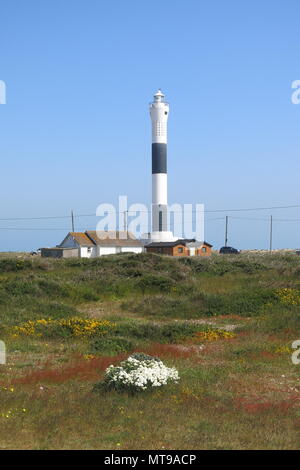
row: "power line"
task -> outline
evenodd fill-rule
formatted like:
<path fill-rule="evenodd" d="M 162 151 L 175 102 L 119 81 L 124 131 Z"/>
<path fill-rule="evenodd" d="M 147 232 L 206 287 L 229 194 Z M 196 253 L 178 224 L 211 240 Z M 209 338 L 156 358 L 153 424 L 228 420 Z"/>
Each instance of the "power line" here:
<path fill-rule="evenodd" d="M 0 218 L 0 221 L 10 221 L 27 220 L 38 220 L 55 219 L 70 219 L 70 216 L 51 216 L 49 217 L 26 217 L 8 218 Z"/>
<path fill-rule="evenodd" d="M 227 216 L 231 218 L 231 219 L 244 220 L 252 220 L 265 221 L 269 221 L 269 219 L 265 218 L 255 218 L 241 217 L 231 216 Z"/>
<path fill-rule="evenodd" d="M 219 218 L 206 219 L 206 222 L 212 221 L 221 220 L 223 221 L 224 219 L 224 217 L 217 217 Z"/>
<path fill-rule="evenodd" d="M 300 208 L 300 204 L 298 205 L 279 206 L 263 207 L 243 208 L 225 209 L 203 210 L 204 213 L 231 212 L 244 212 L 248 211 L 271 210 L 275 210 L 296 208 Z M 34 220 L 39 220 L 62 219 L 70 219 L 72 215 L 66 215 L 62 216 L 61 215 L 57 216 L 50 216 L 28 217 L 18 217 L 0 218 L 0 221 L 11 221 Z M 74 214 L 74 217 L 78 218 L 85 217 L 97 217 L 96 213 L 90 213 L 88 214 Z M 141 213 L 145 213 L 151 212 L 146 210 L 134 211 L 127 210 L 126 212 L 130 214 L 131 213 L 136 214 L 137 212 Z M 105 213 L 113 213 L 120 214 L 125 212 L 123 211 L 105 211 Z M 192 210 L 185 210 L 185 212 L 194 213 L 202 211 Z M 183 211 L 177 210 L 172 211 L 172 213 L 177 213 Z"/>
<path fill-rule="evenodd" d="M 272 219 L 279 222 L 293 222 L 300 221 L 300 219 Z"/>
<path fill-rule="evenodd" d="M 40 231 L 38 230 L 45 231 L 69 231 L 69 228 L 32 228 L 28 228 L 10 227 L 0 227 L 0 230 L 23 231 L 31 230 L 34 231 Z"/>
<path fill-rule="evenodd" d="M 269 210 L 286 209 L 295 208 L 299 208 L 300 206 L 300 205 L 292 205 L 288 206 L 282 206 L 262 207 L 251 208 L 239 209 L 230 209 L 204 210 L 204 212 L 239 212 L 239 211 L 243 212 L 250 211 Z"/>

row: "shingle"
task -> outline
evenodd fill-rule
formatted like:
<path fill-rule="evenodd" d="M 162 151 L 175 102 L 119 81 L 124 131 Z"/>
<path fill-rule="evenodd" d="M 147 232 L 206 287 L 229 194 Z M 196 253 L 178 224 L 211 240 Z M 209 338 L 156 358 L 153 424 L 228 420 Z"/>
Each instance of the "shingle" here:
<path fill-rule="evenodd" d="M 74 239 L 80 246 L 89 246 L 87 247 L 95 246 L 95 244 L 85 233 L 81 232 L 70 232 L 70 234 Z"/>
<path fill-rule="evenodd" d="M 85 233 L 90 239 L 95 244 L 99 246 L 118 246 L 123 247 L 121 246 L 127 247 L 125 246 L 134 247 L 132 246 L 139 247 L 144 245 L 138 240 L 136 238 L 131 232 L 119 231 L 86 231 Z"/>

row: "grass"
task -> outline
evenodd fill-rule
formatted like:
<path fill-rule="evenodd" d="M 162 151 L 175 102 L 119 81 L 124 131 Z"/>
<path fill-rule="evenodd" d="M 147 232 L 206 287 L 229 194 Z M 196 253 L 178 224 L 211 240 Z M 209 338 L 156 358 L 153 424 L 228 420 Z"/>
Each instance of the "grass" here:
<path fill-rule="evenodd" d="M 300 417 L 300 365 L 293 365 L 291 343 L 300 337 L 300 287 L 299 282 L 300 260 L 296 255 L 243 254 L 238 257 L 214 256 L 206 259 L 186 258 L 175 259 L 151 254 L 111 256 L 88 260 L 80 259 L 56 260 L 20 256 L 0 256 L 0 338 L 7 342 L 8 364 L 0 366 L 0 449 L 298 449 Z M 117 364 L 134 351 L 141 351 L 161 358 L 167 365 L 178 369 L 181 378 L 179 384 L 133 396 L 125 393 L 94 391 L 94 385 L 100 381 L 108 364 Z M 24 334 L 21 329 L 28 324 L 36 326 L 32 334 Z M 102 329 L 106 320 L 114 327 Z"/>

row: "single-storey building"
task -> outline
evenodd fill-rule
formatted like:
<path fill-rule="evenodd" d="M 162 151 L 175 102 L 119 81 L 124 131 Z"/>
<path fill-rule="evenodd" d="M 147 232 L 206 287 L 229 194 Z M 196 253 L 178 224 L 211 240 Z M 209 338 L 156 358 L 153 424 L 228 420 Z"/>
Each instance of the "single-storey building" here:
<path fill-rule="evenodd" d="M 78 248 L 71 248 L 73 247 L 68 248 L 54 247 L 52 248 L 41 248 L 41 256 L 44 257 L 59 258 L 63 258 L 78 257 Z"/>
<path fill-rule="evenodd" d="M 170 242 L 152 242 L 145 246 L 146 251 L 150 253 L 156 253 L 163 254 L 171 256 L 210 256 L 212 249 L 212 245 L 205 241 L 199 242 L 194 239 L 180 239 Z"/>
<path fill-rule="evenodd" d="M 42 249 L 42 257 L 74 257 L 87 258 L 98 257 L 104 255 L 130 252 L 133 253 L 140 253 L 144 251 L 144 246 L 131 232 L 117 231 L 87 231 L 83 232 L 69 232 L 59 246 L 52 248 Z"/>

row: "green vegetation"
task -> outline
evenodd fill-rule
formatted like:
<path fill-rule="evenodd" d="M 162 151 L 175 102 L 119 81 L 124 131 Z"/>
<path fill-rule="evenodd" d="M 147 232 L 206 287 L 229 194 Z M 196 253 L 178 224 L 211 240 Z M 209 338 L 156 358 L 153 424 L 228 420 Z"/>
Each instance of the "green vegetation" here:
<path fill-rule="evenodd" d="M 88 260 L 84 259 L 59 260 L 0 255 L 0 338 L 7 342 L 8 364 L 0 367 L 0 448 L 55 449 L 59 448 L 124 449 L 224 449 L 240 448 L 295 449 L 299 447 L 300 366 L 291 362 L 292 342 L 300 338 L 300 257 L 290 254 L 243 254 L 236 257 L 214 255 L 209 258 L 172 258 L 149 254 L 135 255 L 129 254 Z M 181 382 L 137 395 L 101 390 L 95 395 L 93 386 L 103 379 L 105 369 L 111 364 L 117 365 L 135 351 L 160 357 L 167 366 L 178 369 Z"/>

